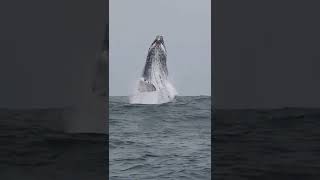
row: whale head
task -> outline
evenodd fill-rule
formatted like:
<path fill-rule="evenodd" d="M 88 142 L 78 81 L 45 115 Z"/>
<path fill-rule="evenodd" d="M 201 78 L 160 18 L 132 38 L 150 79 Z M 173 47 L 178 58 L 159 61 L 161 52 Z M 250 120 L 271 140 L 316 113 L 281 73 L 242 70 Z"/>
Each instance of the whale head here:
<path fill-rule="evenodd" d="M 151 49 L 157 47 L 161 48 L 162 49 L 166 52 L 166 49 L 163 36 L 161 35 L 157 35 L 155 39 L 151 45 L 149 49 Z"/>

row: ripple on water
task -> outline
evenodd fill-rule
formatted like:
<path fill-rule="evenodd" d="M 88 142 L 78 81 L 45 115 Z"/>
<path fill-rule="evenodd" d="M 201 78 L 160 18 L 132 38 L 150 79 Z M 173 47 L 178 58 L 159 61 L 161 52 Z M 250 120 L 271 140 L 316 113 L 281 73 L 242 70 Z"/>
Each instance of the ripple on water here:
<path fill-rule="evenodd" d="M 128 104 L 127 97 L 110 97 L 109 112 L 111 117 L 109 126 L 110 140 L 109 145 L 110 149 L 110 153 L 110 180 L 125 179 L 191 179 L 211 179 L 211 97 L 203 96 L 198 97 L 177 97 L 176 101 L 164 104 L 154 105 L 134 105 Z"/>

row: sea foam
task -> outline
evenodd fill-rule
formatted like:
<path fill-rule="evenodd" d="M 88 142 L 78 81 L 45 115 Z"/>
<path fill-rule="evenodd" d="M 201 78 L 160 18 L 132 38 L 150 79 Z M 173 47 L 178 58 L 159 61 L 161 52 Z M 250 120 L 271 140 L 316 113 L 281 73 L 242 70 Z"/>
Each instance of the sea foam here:
<path fill-rule="evenodd" d="M 169 102 L 173 100 L 178 93 L 170 81 L 166 80 L 166 81 L 163 86 L 155 91 L 147 92 L 141 92 L 138 90 L 140 85 L 140 84 L 138 81 L 136 87 L 134 88 L 133 95 L 132 94 L 129 98 L 130 103 L 133 104 L 160 104 Z M 144 81 L 141 79 L 140 79 L 139 81 Z"/>

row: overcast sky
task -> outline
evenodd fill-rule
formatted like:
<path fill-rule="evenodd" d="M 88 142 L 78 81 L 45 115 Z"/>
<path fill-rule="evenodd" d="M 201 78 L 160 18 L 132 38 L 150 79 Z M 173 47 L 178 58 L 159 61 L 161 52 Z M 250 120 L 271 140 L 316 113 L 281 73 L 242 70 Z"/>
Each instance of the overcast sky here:
<path fill-rule="evenodd" d="M 162 34 L 168 51 L 167 60 L 169 76 L 180 95 L 211 95 L 211 0 L 113 0 L 109 0 L 109 37 L 110 41 L 109 78 L 109 90 L 110 96 L 122 95 L 126 96 L 130 94 L 136 81 L 141 75 L 146 59 L 147 51 L 157 34 Z"/>

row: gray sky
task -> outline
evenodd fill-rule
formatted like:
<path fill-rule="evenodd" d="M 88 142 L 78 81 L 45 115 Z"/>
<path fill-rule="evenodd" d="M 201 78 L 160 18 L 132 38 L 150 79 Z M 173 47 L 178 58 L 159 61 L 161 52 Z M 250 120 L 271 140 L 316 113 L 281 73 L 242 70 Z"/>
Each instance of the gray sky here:
<path fill-rule="evenodd" d="M 110 96 L 121 95 L 129 95 L 135 82 L 141 75 L 146 58 L 148 48 L 158 33 L 163 35 L 168 53 L 167 62 L 168 64 L 169 76 L 180 95 L 211 95 L 211 0 L 114 0 L 110 0 L 109 3 L 109 37 L 110 41 L 109 78 L 109 90 Z"/>

